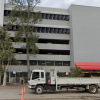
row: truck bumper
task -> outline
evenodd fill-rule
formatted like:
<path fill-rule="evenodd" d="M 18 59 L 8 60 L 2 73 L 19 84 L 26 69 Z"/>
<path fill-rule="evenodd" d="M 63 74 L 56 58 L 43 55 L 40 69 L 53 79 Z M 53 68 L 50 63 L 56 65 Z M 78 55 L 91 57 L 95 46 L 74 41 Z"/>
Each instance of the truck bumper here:
<path fill-rule="evenodd" d="M 27 85 L 29 89 L 35 89 L 36 86 L 34 85 Z"/>
<path fill-rule="evenodd" d="M 29 89 L 31 89 L 31 85 L 27 85 Z"/>

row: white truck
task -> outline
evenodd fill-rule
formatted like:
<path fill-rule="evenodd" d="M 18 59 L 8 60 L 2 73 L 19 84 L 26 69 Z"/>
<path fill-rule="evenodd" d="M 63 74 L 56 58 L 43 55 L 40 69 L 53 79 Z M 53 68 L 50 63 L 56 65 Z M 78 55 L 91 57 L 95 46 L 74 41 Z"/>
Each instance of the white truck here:
<path fill-rule="evenodd" d="M 57 74 L 57 70 L 55 69 L 51 69 L 50 72 L 50 76 L 46 76 L 45 73 L 45 71 L 43 70 L 33 70 L 31 73 L 30 79 L 28 81 L 28 87 L 31 89 L 36 90 L 34 91 L 38 94 L 42 94 L 45 90 L 45 92 L 50 91 L 58 91 L 64 88 L 67 89 L 74 89 L 83 88 L 87 91 L 91 93 L 97 93 L 98 91 L 98 84 L 100 84 L 100 78 L 76 78 L 62 77 L 58 77 Z"/>

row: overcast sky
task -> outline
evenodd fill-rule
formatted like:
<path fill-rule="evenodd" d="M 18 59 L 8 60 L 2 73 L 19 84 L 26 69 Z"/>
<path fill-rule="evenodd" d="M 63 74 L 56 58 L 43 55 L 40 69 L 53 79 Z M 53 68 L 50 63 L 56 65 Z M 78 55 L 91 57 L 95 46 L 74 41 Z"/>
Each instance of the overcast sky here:
<path fill-rule="evenodd" d="M 100 0 L 41 0 L 41 2 L 39 6 L 51 7 L 62 8 L 66 8 L 66 9 L 72 4 L 82 5 L 93 6 L 99 6 L 100 8 Z"/>

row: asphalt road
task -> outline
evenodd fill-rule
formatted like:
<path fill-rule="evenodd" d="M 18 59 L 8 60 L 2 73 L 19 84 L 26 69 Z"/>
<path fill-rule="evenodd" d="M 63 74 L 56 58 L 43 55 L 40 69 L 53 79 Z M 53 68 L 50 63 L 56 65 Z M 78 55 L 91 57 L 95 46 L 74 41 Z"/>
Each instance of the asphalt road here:
<path fill-rule="evenodd" d="M 100 89 L 99 92 L 96 94 L 91 94 L 86 92 L 73 90 L 66 91 L 62 90 L 64 91 L 54 92 L 48 92 L 41 95 L 38 95 L 34 93 L 35 92 L 27 88 L 26 91 L 25 95 L 24 93 L 24 98 L 27 98 L 27 100 L 100 100 Z M 17 89 L 13 88 L 15 89 L 0 88 L 0 100 L 21 100 L 21 96 L 22 97 L 20 94 L 21 92 L 21 88 L 15 88 Z"/>

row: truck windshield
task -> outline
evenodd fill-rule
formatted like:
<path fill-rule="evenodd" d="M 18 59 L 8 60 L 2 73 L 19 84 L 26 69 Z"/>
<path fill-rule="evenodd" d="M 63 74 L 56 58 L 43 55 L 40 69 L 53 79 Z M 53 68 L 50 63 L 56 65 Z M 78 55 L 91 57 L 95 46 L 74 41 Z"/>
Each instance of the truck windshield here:
<path fill-rule="evenodd" d="M 33 72 L 32 77 L 32 79 L 36 79 L 39 78 L 39 72 Z"/>

